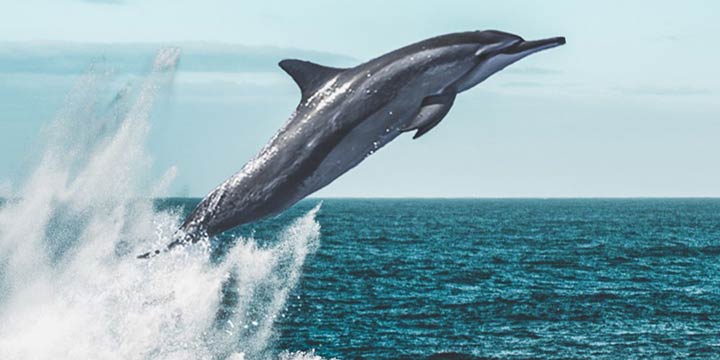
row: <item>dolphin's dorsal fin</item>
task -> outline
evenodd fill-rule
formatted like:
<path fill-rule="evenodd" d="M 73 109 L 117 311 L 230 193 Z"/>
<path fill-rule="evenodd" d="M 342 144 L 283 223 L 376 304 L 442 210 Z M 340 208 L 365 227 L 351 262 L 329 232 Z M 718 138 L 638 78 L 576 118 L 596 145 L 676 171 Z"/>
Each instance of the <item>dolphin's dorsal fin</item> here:
<path fill-rule="evenodd" d="M 328 67 L 307 61 L 292 59 L 284 59 L 278 65 L 293 78 L 301 90 L 303 100 L 306 99 L 330 79 L 345 69 Z"/>
<path fill-rule="evenodd" d="M 429 96 L 423 99 L 420 110 L 414 119 L 406 126 L 402 130 L 403 132 L 410 131 L 417 129 L 417 131 L 413 137 L 414 140 L 425 134 L 439 123 L 449 111 L 453 104 L 456 94 L 452 93 L 450 94 L 442 94 Z"/>

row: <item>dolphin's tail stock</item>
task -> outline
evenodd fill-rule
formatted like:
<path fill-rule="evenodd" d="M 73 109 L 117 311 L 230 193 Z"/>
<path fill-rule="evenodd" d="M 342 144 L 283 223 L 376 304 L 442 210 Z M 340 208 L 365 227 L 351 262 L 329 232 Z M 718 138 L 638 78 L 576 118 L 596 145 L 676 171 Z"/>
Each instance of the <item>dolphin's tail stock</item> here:
<path fill-rule="evenodd" d="M 137 256 L 138 259 L 146 259 L 154 257 L 160 255 L 161 253 L 168 252 L 174 248 L 178 246 L 183 246 L 188 244 L 197 242 L 201 238 L 194 233 L 186 232 L 180 229 L 173 236 L 174 240 L 170 243 L 163 249 L 159 249 L 149 252 Z"/>

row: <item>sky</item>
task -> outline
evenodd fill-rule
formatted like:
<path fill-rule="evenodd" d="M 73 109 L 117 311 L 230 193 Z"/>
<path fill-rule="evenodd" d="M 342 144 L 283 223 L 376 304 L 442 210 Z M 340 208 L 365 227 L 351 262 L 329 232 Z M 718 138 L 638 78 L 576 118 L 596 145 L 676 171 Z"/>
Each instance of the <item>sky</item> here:
<path fill-rule="evenodd" d="M 718 97 L 720 53 L 716 37 L 720 32 L 720 3 L 716 1 L 606 1 L 602 2 L 556 1 L 455 1 L 367 0 L 363 1 L 115 0 L 27 0 L 2 3 L 0 14 L 0 193 L 11 193 L 25 174 L 42 126 L 59 111 L 68 92 L 91 62 L 101 58 L 121 76 L 138 77 L 148 70 L 154 51 L 167 44 L 183 48 L 183 56 L 174 86 L 152 115 L 152 127 L 147 146 L 158 175 L 172 165 L 179 169 L 170 195 L 203 196 L 243 166 L 287 119 L 300 98 L 292 80 L 276 66 L 279 59 L 300 58 L 331 66 L 352 66 L 418 40 L 458 31 L 497 29 L 518 34 L 527 39 L 566 36 L 567 45 L 530 56 L 460 95 L 445 120 L 418 141 L 403 135 L 315 195 L 325 197 L 720 197 L 720 140 L 720 101 Z"/>

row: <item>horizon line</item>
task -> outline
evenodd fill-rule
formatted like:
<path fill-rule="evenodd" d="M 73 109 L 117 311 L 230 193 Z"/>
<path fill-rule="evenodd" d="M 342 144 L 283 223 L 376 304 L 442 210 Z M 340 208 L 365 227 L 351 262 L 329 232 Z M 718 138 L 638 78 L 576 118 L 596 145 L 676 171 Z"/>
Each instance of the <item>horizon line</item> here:
<path fill-rule="evenodd" d="M 490 196 L 485 197 L 483 196 L 455 196 L 451 197 L 437 196 L 375 196 L 325 196 L 319 197 L 312 196 L 304 198 L 299 201 L 310 200 L 669 200 L 673 199 L 682 200 L 684 199 L 689 200 L 720 200 L 720 196 L 550 196 L 546 197 L 536 196 L 500 196 L 496 197 Z M 200 200 L 204 198 L 200 196 L 164 196 L 160 197 L 134 197 L 129 199 L 147 199 L 152 200 L 175 199 L 196 199 Z M 20 197 L 4 197 L 0 196 L 0 201 L 11 200 L 20 200 L 24 198 Z"/>

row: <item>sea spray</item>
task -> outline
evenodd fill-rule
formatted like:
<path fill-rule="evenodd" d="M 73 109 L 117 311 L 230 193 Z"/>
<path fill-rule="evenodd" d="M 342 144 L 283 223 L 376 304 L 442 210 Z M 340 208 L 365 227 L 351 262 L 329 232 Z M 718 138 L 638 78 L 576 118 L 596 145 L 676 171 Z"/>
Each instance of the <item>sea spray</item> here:
<path fill-rule="evenodd" d="M 297 220 L 278 236 L 271 247 L 259 247 L 253 239 L 237 239 L 237 245 L 218 263 L 210 263 L 207 241 L 146 261 L 136 260 L 135 255 L 142 249 L 166 243 L 181 219 L 177 211 L 155 211 L 151 202 L 137 199 L 161 195 L 176 172 L 172 167 L 155 186 L 144 186 L 150 162 L 144 146 L 149 128 L 149 114 L 160 91 L 171 85 L 180 54 L 179 49 L 164 49 L 158 53 L 151 73 L 136 86 L 128 84 L 106 102 L 102 101 L 112 75 L 96 66 L 91 67 L 68 96 L 64 107 L 45 131 L 45 148 L 34 170 L 14 194 L 16 199 L 0 207 L 0 359 L 96 358 L 101 359 L 194 359 L 243 358 L 317 359 L 313 353 L 289 352 L 276 353 L 272 346 L 274 321 L 284 309 L 289 292 L 299 280 L 304 259 L 318 246 L 319 226 L 315 219 L 319 206 Z"/>

